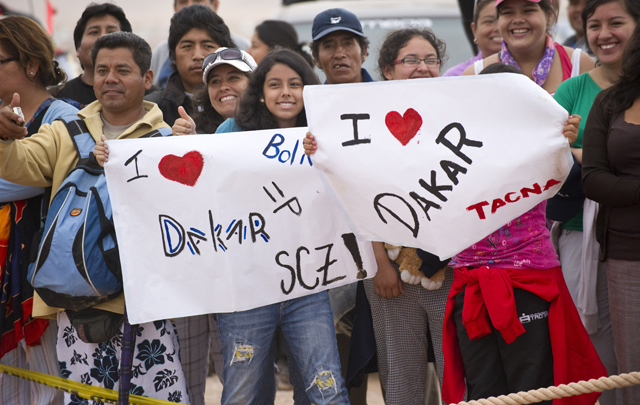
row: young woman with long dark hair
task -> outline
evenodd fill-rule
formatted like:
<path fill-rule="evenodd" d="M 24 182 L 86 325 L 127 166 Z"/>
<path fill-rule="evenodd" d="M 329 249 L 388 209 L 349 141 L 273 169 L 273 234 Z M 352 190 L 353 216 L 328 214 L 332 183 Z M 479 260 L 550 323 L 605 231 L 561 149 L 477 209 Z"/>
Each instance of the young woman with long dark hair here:
<path fill-rule="evenodd" d="M 583 174 L 582 183 L 586 197 L 601 204 L 596 225 L 596 231 L 600 247 L 600 260 L 606 260 L 606 268 L 612 329 L 619 372 L 627 373 L 640 368 L 640 278 L 640 187 L 640 149 L 638 141 L 640 134 L 640 49 L 640 25 L 636 25 L 634 32 L 626 48 L 622 61 L 622 75 L 614 85 L 597 96 L 590 112 L 584 132 L 583 157 Z M 624 405 L 636 404 L 640 395 L 640 385 L 621 389 Z"/>
<path fill-rule="evenodd" d="M 552 235 L 557 235 L 559 256 L 565 280 L 587 330 L 609 374 L 618 374 L 609 307 L 609 298 L 605 265 L 597 260 L 599 247 L 592 227 L 598 210 L 598 204 L 590 200 L 573 207 L 571 202 L 555 198 L 549 202 L 548 218 L 564 222 L 556 224 Z M 583 24 L 588 47 L 600 62 L 596 68 L 575 78 L 568 79 L 559 86 L 554 96 L 555 100 L 571 114 L 582 115 L 577 140 L 572 146 L 577 168 L 582 162 L 583 134 L 589 112 L 597 95 L 614 84 L 622 74 L 622 59 L 625 48 L 633 33 L 640 15 L 640 3 L 630 0 L 588 0 L 583 10 Z M 604 391 L 599 401 L 601 405 L 614 405 L 618 390 Z M 574 187 L 579 187 L 580 178 L 576 175 Z"/>
<path fill-rule="evenodd" d="M 302 376 L 310 402 L 318 404 L 349 404 L 348 394 L 342 377 L 333 321 L 333 316 L 327 291 L 302 297 L 241 312 L 216 314 L 225 365 L 223 372 L 225 382 L 222 395 L 222 404 L 250 404 L 258 399 L 260 386 L 272 359 L 269 353 L 277 326 L 283 333 Z M 240 101 L 235 118 L 230 118 L 218 127 L 217 133 L 283 128 L 302 127 L 307 125 L 302 94 L 303 86 L 319 84 L 318 78 L 301 56 L 288 49 L 278 49 L 269 53 L 254 72 Z M 251 342 L 253 349 L 252 361 L 240 363 L 233 361 L 237 349 L 238 335 Z"/>

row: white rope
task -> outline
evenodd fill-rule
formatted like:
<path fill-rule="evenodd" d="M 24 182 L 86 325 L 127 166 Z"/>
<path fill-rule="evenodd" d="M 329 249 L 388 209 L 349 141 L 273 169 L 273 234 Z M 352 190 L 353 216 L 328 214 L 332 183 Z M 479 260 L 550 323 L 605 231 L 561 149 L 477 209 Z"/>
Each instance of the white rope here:
<path fill-rule="evenodd" d="M 457 405 L 521 405 L 530 404 L 555 399 L 589 393 L 598 392 L 640 384 L 640 372 L 632 372 L 627 374 L 613 375 L 609 377 L 602 377 L 598 379 L 591 379 L 588 381 L 580 381 L 576 383 L 562 384 L 557 387 L 553 386 L 525 392 L 514 393 L 497 397 L 491 397 L 484 399 L 459 402 Z"/>

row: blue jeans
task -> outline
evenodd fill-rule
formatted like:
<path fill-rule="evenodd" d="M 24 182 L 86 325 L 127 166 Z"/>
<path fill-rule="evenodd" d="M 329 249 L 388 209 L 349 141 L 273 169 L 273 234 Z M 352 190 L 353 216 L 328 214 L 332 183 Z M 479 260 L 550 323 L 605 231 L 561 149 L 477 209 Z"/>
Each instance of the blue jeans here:
<path fill-rule="evenodd" d="M 333 314 L 330 306 L 327 291 L 242 312 L 216 314 L 221 339 L 224 362 L 224 384 L 221 404 L 251 405 L 258 402 L 258 392 L 265 374 L 266 363 L 273 361 L 270 351 L 276 328 L 280 327 L 300 369 L 308 397 L 314 404 L 349 404 L 348 395 L 342 376 L 333 322 Z M 265 378 L 274 378 L 270 375 Z"/>

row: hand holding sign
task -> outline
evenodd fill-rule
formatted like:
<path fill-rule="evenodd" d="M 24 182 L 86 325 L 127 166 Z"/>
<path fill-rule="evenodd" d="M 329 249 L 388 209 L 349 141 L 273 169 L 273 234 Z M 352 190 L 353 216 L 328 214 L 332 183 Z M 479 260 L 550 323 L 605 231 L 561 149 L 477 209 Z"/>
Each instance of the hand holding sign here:
<path fill-rule="evenodd" d="M 102 167 L 104 167 L 104 164 L 108 161 L 109 151 L 108 147 L 105 142 L 107 139 L 105 135 L 101 135 L 101 140 L 96 141 L 96 145 L 94 149 L 94 155 L 98 163 Z"/>

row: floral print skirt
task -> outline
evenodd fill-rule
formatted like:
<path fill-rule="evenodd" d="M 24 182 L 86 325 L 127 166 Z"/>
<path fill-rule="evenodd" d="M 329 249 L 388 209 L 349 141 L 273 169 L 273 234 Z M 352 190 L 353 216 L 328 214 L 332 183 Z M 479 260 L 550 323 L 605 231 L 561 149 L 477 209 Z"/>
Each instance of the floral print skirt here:
<path fill-rule="evenodd" d="M 130 394 L 137 395 L 179 403 L 189 404 L 185 381 L 179 357 L 178 337 L 173 322 L 162 320 L 138 325 L 131 374 Z M 97 344 L 86 343 L 79 339 L 77 332 L 70 322 L 65 312 L 58 312 L 58 330 L 57 353 L 62 377 L 89 385 L 118 390 L 120 377 L 119 372 L 123 336 L 122 330 L 109 341 Z M 87 400 L 65 392 L 65 405 L 103 405 L 100 401 Z"/>

